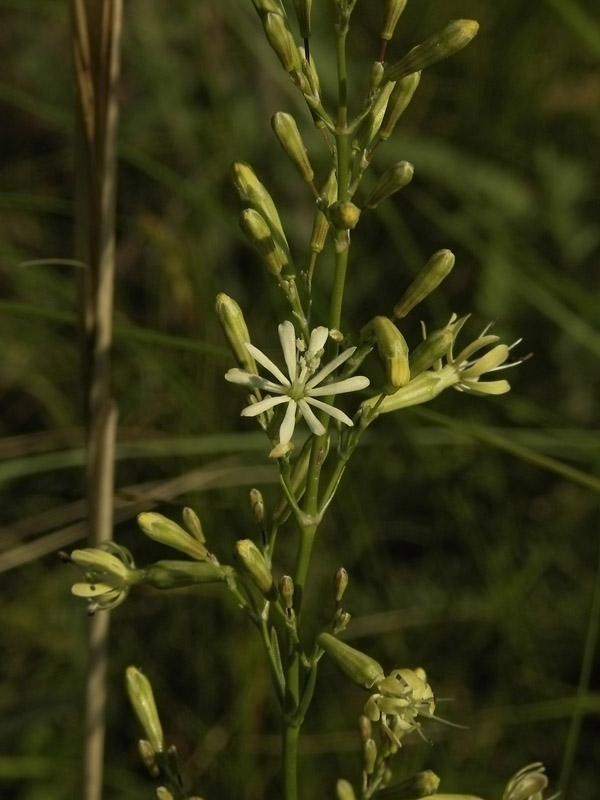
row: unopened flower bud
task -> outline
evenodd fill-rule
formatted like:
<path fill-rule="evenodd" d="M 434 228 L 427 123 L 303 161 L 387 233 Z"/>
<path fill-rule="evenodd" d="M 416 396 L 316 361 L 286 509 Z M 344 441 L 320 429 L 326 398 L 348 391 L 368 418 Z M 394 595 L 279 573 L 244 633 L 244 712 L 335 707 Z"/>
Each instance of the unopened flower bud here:
<path fill-rule="evenodd" d="M 248 239 L 251 244 L 261 256 L 267 270 L 270 274 L 279 275 L 283 269 L 284 263 L 283 254 L 277 246 L 270 229 L 263 217 L 255 209 L 249 208 L 243 211 L 240 217 L 240 227 Z"/>
<path fill-rule="evenodd" d="M 129 666 L 125 671 L 126 690 L 136 716 L 142 727 L 149 743 L 156 753 L 164 751 L 164 736 L 155 703 L 152 688 L 148 679 L 140 670 L 133 666 Z"/>
<path fill-rule="evenodd" d="M 371 738 L 368 738 L 363 745 L 363 754 L 364 770 L 367 775 L 371 775 L 374 770 L 377 757 L 377 746 L 375 741 Z"/>
<path fill-rule="evenodd" d="M 359 717 L 358 724 L 359 733 L 362 743 L 366 742 L 368 739 L 372 737 L 372 724 L 368 717 L 363 714 Z"/>
<path fill-rule="evenodd" d="M 188 507 L 184 507 L 182 514 L 185 527 L 194 538 L 202 544 L 206 543 L 206 538 L 202 529 L 201 521 L 195 511 Z"/>
<path fill-rule="evenodd" d="M 405 780 L 400 783 L 387 787 L 381 793 L 382 800 L 404 800 L 409 798 L 415 800 L 433 795 L 439 796 L 436 794 L 440 781 L 439 777 L 432 770 L 427 770 L 418 773 Z M 456 800 L 462 797 L 467 800 L 467 796 L 455 795 L 450 796 Z M 468 800 L 478 800 L 472 797 Z"/>
<path fill-rule="evenodd" d="M 143 512 L 137 516 L 138 525 L 144 534 L 153 540 L 183 552 L 198 560 L 205 560 L 208 554 L 207 548 L 201 543 L 192 537 L 176 523 L 160 514 L 153 512 Z"/>
<path fill-rule="evenodd" d="M 384 23 L 380 35 L 383 40 L 389 41 L 392 37 L 398 21 L 406 5 L 407 0 L 386 0 L 385 15 Z"/>
<path fill-rule="evenodd" d="M 365 207 L 372 209 L 376 208 L 384 199 L 408 185 L 412 179 L 414 171 L 413 165 L 406 161 L 401 161 L 390 168 L 381 176 L 375 188 L 368 197 L 365 203 Z"/>
<path fill-rule="evenodd" d="M 389 100 L 395 84 L 389 80 L 381 89 L 375 99 L 371 108 L 358 127 L 355 135 L 352 140 L 352 147 L 356 150 L 362 150 L 370 144 L 377 134 L 382 123 Z"/>
<path fill-rule="evenodd" d="M 271 124 L 276 136 L 282 147 L 300 174 L 303 180 L 309 183 L 313 180 L 314 172 L 309 161 L 306 148 L 303 142 L 295 120 L 291 115 L 283 112 L 278 112 L 272 117 Z"/>
<path fill-rule="evenodd" d="M 471 20 L 454 20 L 441 31 L 430 37 L 422 43 L 411 49 L 408 54 L 389 68 L 387 75 L 387 80 L 396 81 L 410 74 L 423 69 L 454 54 L 466 46 L 477 34 L 479 27 L 478 22 Z"/>
<path fill-rule="evenodd" d="M 286 72 L 291 73 L 299 73 L 301 70 L 301 59 L 293 36 L 287 24 L 285 17 L 279 13 L 267 13 L 262 19 L 264 31 L 270 44 Z"/>
<path fill-rule="evenodd" d="M 294 587 L 293 579 L 288 575 L 283 575 L 279 582 L 279 592 L 283 605 L 285 609 L 291 609 L 293 605 Z"/>
<path fill-rule="evenodd" d="M 394 391 L 408 383 L 410 376 L 408 346 L 402 334 L 390 319 L 382 316 L 377 316 L 361 330 L 361 338 L 377 343 L 378 353 L 386 371 L 387 379 L 390 389 Z"/>
<path fill-rule="evenodd" d="M 254 209 L 262 216 L 267 223 L 275 240 L 282 251 L 285 265 L 289 260 L 289 247 L 277 209 L 270 194 L 258 178 L 251 166 L 244 162 L 234 162 L 231 169 L 232 179 L 242 202 Z"/>
<path fill-rule="evenodd" d="M 335 573 L 333 582 L 334 592 L 334 598 L 336 603 L 342 602 L 341 601 L 348 584 L 348 573 L 345 568 L 341 567 Z"/>
<path fill-rule="evenodd" d="M 317 203 L 310 243 L 310 250 L 316 253 L 320 253 L 323 249 L 329 227 L 329 221 L 322 208 L 318 208 L 321 200 Z M 321 195 L 323 208 L 326 209 L 335 202 L 338 186 L 335 170 L 331 169 Z"/>
<path fill-rule="evenodd" d="M 281 14 L 285 13 L 282 5 L 281 0 L 252 0 L 254 6 L 258 14 L 262 17 L 270 12 Z"/>
<path fill-rule="evenodd" d="M 165 786 L 161 786 L 156 788 L 156 794 L 157 800 L 175 800 L 173 795 Z"/>
<path fill-rule="evenodd" d="M 273 600 L 277 598 L 277 589 L 275 585 L 273 577 L 264 557 L 256 545 L 250 540 L 238 540 L 235 545 L 235 553 L 237 557 L 241 568 L 265 597 L 269 600 Z"/>
<path fill-rule="evenodd" d="M 398 121 L 410 102 L 417 87 L 420 81 L 421 72 L 417 71 L 397 81 L 395 84 L 386 107 L 385 114 L 379 132 L 379 138 L 385 141 L 390 137 Z"/>
<path fill-rule="evenodd" d="M 382 667 L 377 661 L 358 650 L 342 642 L 331 634 L 324 632 L 317 636 L 317 643 L 346 675 L 361 687 L 369 689 L 385 677 Z"/>
<path fill-rule="evenodd" d="M 264 524 L 265 516 L 265 507 L 262 494 L 258 489 L 254 488 L 250 490 L 250 504 L 253 515 L 258 525 L 261 526 Z"/>
<path fill-rule="evenodd" d="M 332 204 L 327 211 L 327 215 L 331 224 L 338 230 L 344 230 L 353 229 L 358 222 L 360 215 L 360 210 L 353 202 L 343 202 L 339 201 Z"/>
<path fill-rule="evenodd" d="M 294 6 L 298 22 L 301 38 L 309 38 L 311 34 L 311 10 L 312 0 L 294 0 Z"/>
<path fill-rule="evenodd" d="M 430 334 L 416 347 L 410 355 L 409 360 L 410 373 L 411 379 L 433 366 L 436 362 L 448 353 L 456 335 L 452 328 L 446 327 Z"/>
<path fill-rule="evenodd" d="M 372 65 L 370 75 L 369 90 L 372 91 L 376 90 L 380 85 L 384 76 L 385 70 L 383 62 L 379 61 L 375 61 Z"/>
<path fill-rule="evenodd" d="M 249 372 L 256 374 L 257 370 L 255 361 L 244 345 L 250 342 L 250 335 L 241 309 L 238 303 L 226 294 L 218 293 L 216 300 L 216 312 L 218 320 L 234 356 L 239 366 Z"/>
<path fill-rule="evenodd" d="M 393 310 L 394 315 L 399 318 L 405 317 L 410 311 L 436 288 L 451 271 L 455 262 L 455 256 L 450 250 L 444 249 L 436 252 L 419 272 Z"/>
<path fill-rule="evenodd" d="M 548 784 L 548 779 L 544 773 L 544 765 L 540 762 L 535 762 L 523 768 L 512 777 L 505 789 L 503 796 L 503 800 L 541 800 L 542 793 Z"/>
<path fill-rule="evenodd" d="M 356 800 L 356 796 L 353 789 L 352 785 L 347 781 L 343 779 L 339 779 L 336 784 L 336 794 L 337 800 Z"/>
<path fill-rule="evenodd" d="M 138 753 L 142 762 L 143 762 L 152 777 L 158 777 L 159 773 L 159 768 L 156 762 L 156 752 L 150 741 L 144 739 L 138 740 Z"/>
<path fill-rule="evenodd" d="M 222 580 L 232 571 L 230 567 L 222 567 L 209 561 L 203 562 L 194 562 L 170 560 L 162 560 L 152 564 L 144 569 L 144 582 L 154 588 L 164 590 L 217 582 Z"/>

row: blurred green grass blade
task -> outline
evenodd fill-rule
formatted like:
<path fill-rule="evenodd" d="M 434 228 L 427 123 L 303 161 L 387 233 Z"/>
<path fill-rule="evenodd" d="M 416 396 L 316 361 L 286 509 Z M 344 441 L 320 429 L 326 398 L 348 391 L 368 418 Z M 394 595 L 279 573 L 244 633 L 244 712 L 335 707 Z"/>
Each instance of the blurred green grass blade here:
<path fill-rule="evenodd" d="M 589 489 L 594 492 L 600 493 L 600 478 L 582 471 L 570 465 L 511 440 L 491 430 L 483 425 L 470 422 L 466 423 L 436 411 L 421 408 L 412 410 L 418 417 L 435 423 L 453 428 L 471 439 L 475 439 L 512 455 L 522 460 L 559 475 L 565 479 Z"/>
<path fill-rule="evenodd" d="M 597 21 L 598 17 L 595 17 L 581 6 L 582 5 L 574 0 L 545 0 L 548 5 L 552 7 L 568 26 L 588 47 L 593 53 L 600 57 L 600 26 Z"/>

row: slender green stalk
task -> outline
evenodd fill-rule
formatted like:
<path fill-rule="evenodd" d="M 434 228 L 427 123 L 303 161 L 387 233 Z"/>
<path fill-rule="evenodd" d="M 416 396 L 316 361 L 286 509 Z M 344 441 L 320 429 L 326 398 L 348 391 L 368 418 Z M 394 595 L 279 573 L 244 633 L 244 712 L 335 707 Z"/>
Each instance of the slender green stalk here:
<path fill-rule="evenodd" d="M 283 729 L 283 750 L 282 754 L 283 764 L 283 800 L 297 800 L 298 795 L 297 784 L 297 759 L 298 743 L 300 727 L 285 722 Z"/>

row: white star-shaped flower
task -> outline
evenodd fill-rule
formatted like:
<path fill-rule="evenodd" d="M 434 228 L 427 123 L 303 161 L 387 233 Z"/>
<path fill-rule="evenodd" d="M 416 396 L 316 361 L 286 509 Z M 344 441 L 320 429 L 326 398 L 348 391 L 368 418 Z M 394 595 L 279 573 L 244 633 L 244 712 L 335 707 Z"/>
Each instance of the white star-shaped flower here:
<path fill-rule="evenodd" d="M 268 371 L 276 380 L 270 380 L 238 368 L 230 369 L 225 376 L 226 380 L 253 389 L 257 389 L 268 394 L 265 398 L 244 408 L 241 416 L 255 416 L 283 403 L 289 404 L 279 431 L 280 444 L 289 444 L 293 434 L 298 410 L 305 420 L 313 434 L 322 435 L 325 429 L 312 410 L 311 406 L 324 411 L 331 416 L 349 426 L 353 426 L 353 422 L 344 412 L 316 398 L 365 389 L 371 381 L 365 376 L 355 376 L 323 385 L 323 381 L 355 352 L 355 347 L 348 348 L 327 364 L 319 369 L 324 346 L 330 331 L 325 327 L 318 327 L 312 330 L 308 346 L 301 340 L 297 340 L 293 324 L 289 320 L 278 325 L 278 333 L 288 374 L 288 377 L 261 351 L 250 343 L 245 343 L 245 347 L 258 363 Z"/>

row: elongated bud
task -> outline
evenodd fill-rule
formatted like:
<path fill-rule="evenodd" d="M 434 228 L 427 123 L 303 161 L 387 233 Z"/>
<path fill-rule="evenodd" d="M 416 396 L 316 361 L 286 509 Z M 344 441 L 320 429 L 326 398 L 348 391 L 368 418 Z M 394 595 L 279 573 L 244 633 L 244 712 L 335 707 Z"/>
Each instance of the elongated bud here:
<path fill-rule="evenodd" d="M 301 72 L 301 59 L 293 36 L 287 24 L 285 17 L 279 13 L 267 13 L 262 19 L 264 31 L 270 44 L 286 72 L 291 73 L 297 73 Z"/>
<path fill-rule="evenodd" d="M 194 538 L 202 544 L 206 543 L 206 538 L 204 534 L 200 520 L 198 516 L 194 510 L 188 507 L 184 507 L 182 514 L 185 527 Z"/>
<path fill-rule="evenodd" d="M 440 781 L 439 777 L 429 769 L 418 773 L 406 780 L 392 786 L 388 786 L 377 794 L 383 800 L 405 800 L 412 799 L 416 800 L 433 795 L 437 797 L 443 797 L 436 794 Z M 466 800 L 466 796 L 451 795 L 455 798 L 465 797 Z M 471 798 L 471 800 L 476 800 L 476 798 Z"/>
<path fill-rule="evenodd" d="M 252 0 L 254 7 L 261 18 L 270 12 L 281 14 L 285 13 L 281 0 Z"/>
<path fill-rule="evenodd" d="M 384 199 L 408 185 L 412 179 L 414 171 L 413 165 L 406 161 L 401 161 L 390 168 L 381 176 L 375 188 L 368 197 L 365 203 L 365 207 L 372 209 L 376 208 Z"/>
<path fill-rule="evenodd" d="M 144 582 L 152 587 L 163 590 L 190 586 L 217 582 L 223 580 L 227 574 L 231 574 L 231 568 L 218 566 L 210 562 L 196 562 L 169 560 L 163 560 L 154 563 L 144 569 Z"/>
<path fill-rule="evenodd" d="M 443 280 L 451 271 L 455 262 L 455 255 L 449 250 L 445 249 L 436 252 L 419 272 L 407 289 L 401 299 L 395 306 L 393 312 L 397 318 L 403 318 L 419 303 L 441 284 Z"/>
<path fill-rule="evenodd" d="M 409 104 L 420 81 L 421 72 L 417 71 L 397 81 L 395 84 L 386 107 L 385 114 L 379 132 L 379 138 L 385 141 L 390 137 L 398 121 Z"/>
<path fill-rule="evenodd" d="M 291 609 L 293 605 L 294 587 L 293 579 L 288 575 L 283 575 L 279 582 L 279 592 L 283 605 L 286 610 Z"/>
<path fill-rule="evenodd" d="M 277 598 L 277 590 L 270 570 L 264 557 L 256 545 L 249 539 L 237 541 L 235 545 L 235 553 L 237 557 L 241 568 L 252 581 L 262 594 L 269 600 L 273 600 Z"/>
<path fill-rule="evenodd" d="M 437 361 L 445 356 L 449 351 L 455 336 L 454 331 L 450 328 L 443 328 L 428 335 L 424 341 L 420 343 L 410 355 L 409 359 L 409 363 L 411 379 L 433 366 Z"/>
<path fill-rule="evenodd" d="M 250 208 L 242 212 L 239 223 L 242 230 L 251 244 L 260 255 L 268 272 L 274 275 L 280 275 L 285 262 L 281 251 L 277 246 L 270 229 L 265 220 L 257 210 Z"/>
<path fill-rule="evenodd" d="M 369 689 L 385 677 L 383 670 L 379 663 L 372 658 L 350 646 L 328 633 L 324 632 L 317 636 L 317 643 L 346 675 L 359 686 Z"/>
<path fill-rule="evenodd" d="M 361 339 L 376 342 L 379 356 L 385 368 L 389 386 L 392 392 L 409 382 L 410 376 L 408 346 L 402 334 L 390 319 L 382 316 L 376 317 L 361 330 Z"/>
<path fill-rule="evenodd" d="M 363 756 L 364 770 L 367 775 L 371 775 L 374 770 L 377 757 L 377 746 L 375 741 L 371 738 L 368 738 L 363 745 Z"/>
<path fill-rule="evenodd" d="M 234 356 L 240 367 L 254 374 L 258 372 L 253 356 L 246 350 L 245 344 L 251 341 L 248 329 L 241 309 L 238 303 L 226 294 L 222 293 L 217 295 L 215 309 L 218 320 Z"/>
<path fill-rule="evenodd" d="M 389 68 L 387 75 L 387 80 L 396 81 L 410 74 L 423 69 L 454 54 L 466 46 L 477 34 L 479 27 L 478 22 L 471 20 L 454 20 L 443 29 L 409 51 L 409 53 Z"/>
<path fill-rule="evenodd" d="M 349 579 L 348 577 L 348 573 L 345 568 L 341 567 L 335 572 L 333 583 L 335 603 L 340 603 L 347 587 Z"/>
<path fill-rule="evenodd" d="M 253 515 L 258 525 L 262 527 L 264 525 L 265 515 L 265 506 L 262 494 L 258 489 L 254 488 L 250 491 L 249 499 L 250 497 L 250 504 Z"/>
<path fill-rule="evenodd" d="M 360 215 L 360 210 L 353 202 L 342 202 L 338 201 L 331 205 L 327 211 L 327 215 L 330 222 L 336 230 L 344 230 L 353 229 L 358 222 Z"/>
<path fill-rule="evenodd" d="M 134 711 L 151 746 L 156 753 L 162 752 L 164 748 L 164 736 L 155 703 L 152 688 L 148 679 L 140 670 L 133 666 L 129 666 L 125 672 L 126 690 Z"/>
<path fill-rule="evenodd" d="M 372 724 L 370 720 L 363 713 L 359 718 L 358 722 L 359 734 L 363 743 L 372 737 Z"/>
<path fill-rule="evenodd" d="M 156 761 L 156 752 L 150 741 L 144 739 L 138 740 L 138 753 L 142 762 L 143 762 L 152 777 L 158 777 L 160 771 Z"/>
<path fill-rule="evenodd" d="M 301 37 L 305 39 L 310 37 L 311 33 L 311 12 L 312 0 L 294 0 L 294 6 L 298 22 Z"/>
<path fill-rule="evenodd" d="M 276 136 L 282 147 L 300 174 L 303 180 L 309 183 L 313 180 L 314 172 L 309 161 L 306 148 L 303 142 L 295 120 L 291 115 L 283 112 L 278 112 L 272 117 L 271 124 Z"/>
<path fill-rule="evenodd" d="M 316 253 L 320 253 L 323 249 L 329 227 L 329 221 L 326 215 L 322 209 L 326 209 L 335 202 L 338 187 L 335 171 L 332 169 L 323 188 L 320 199 L 317 205 L 321 204 L 323 208 L 316 208 L 310 243 L 310 250 Z"/>
<path fill-rule="evenodd" d="M 389 41 L 392 37 L 398 21 L 406 5 L 407 0 L 386 0 L 385 15 L 384 23 L 380 35 L 383 40 Z"/>
<path fill-rule="evenodd" d="M 344 779 L 339 779 L 336 784 L 336 794 L 337 800 L 356 800 L 356 796 L 352 786 L 349 782 Z"/>
<path fill-rule="evenodd" d="M 191 536 L 175 522 L 155 512 L 145 512 L 138 515 L 137 519 L 138 525 L 144 534 L 153 540 L 181 551 L 198 560 L 204 560 L 208 554 L 207 548 Z"/>
<path fill-rule="evenodd" d="M 284 264 L 289 262 L 289 247 L 283 229 L 280 218 L 273 200 L 270 194 L 258 178 L 251 166 L 244 162 L 234 162 L 231 169 L 233 182 L 243 203 L 258 211 L 267 223 L 275 240 L 281 249 L 284 257 Z"/>
<path fill-rule="evenodd" d="M 359 126 L 352 141 L 352 148 L 362 150 L 374 139 L 378 132 L 383 121 L 388 103 L 394 87 L 394 82 L 387 82 L 379 92 L 371 108 Z"/>

